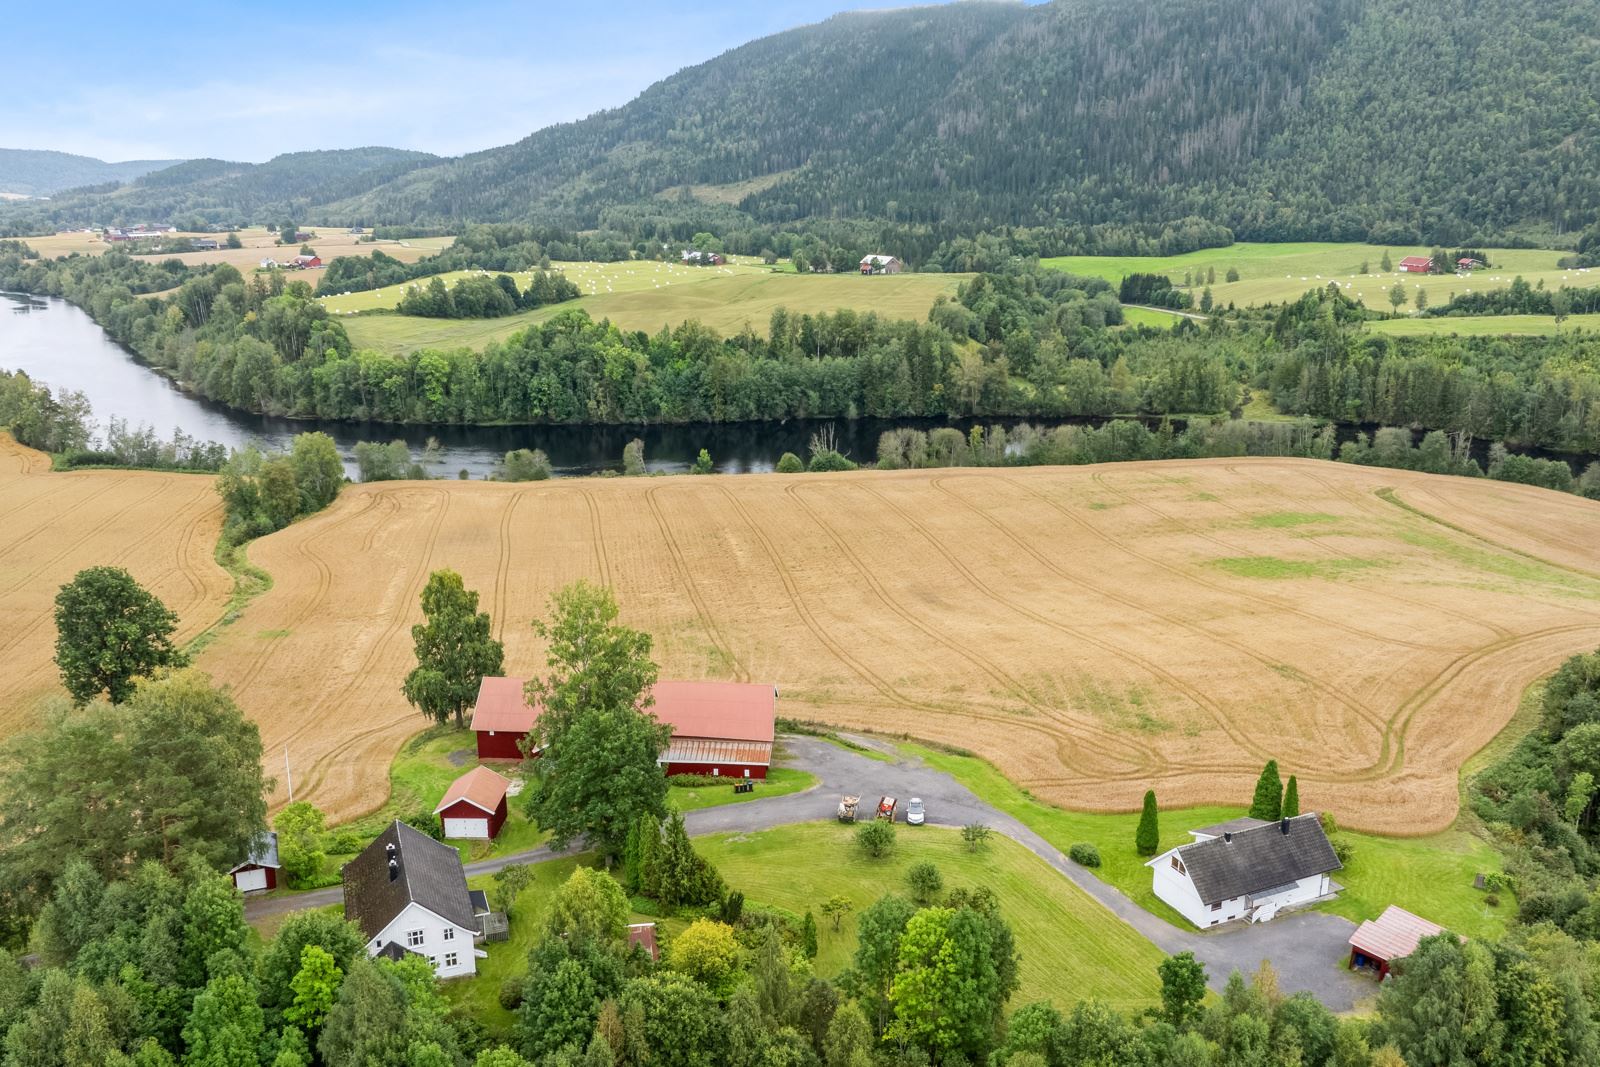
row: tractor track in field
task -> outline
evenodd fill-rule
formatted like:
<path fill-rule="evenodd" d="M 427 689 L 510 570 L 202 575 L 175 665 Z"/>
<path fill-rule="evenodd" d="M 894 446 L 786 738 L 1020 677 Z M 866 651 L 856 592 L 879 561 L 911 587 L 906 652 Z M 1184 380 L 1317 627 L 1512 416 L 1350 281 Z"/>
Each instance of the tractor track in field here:
<path fill-rule="evenodd" d="M 715 621 L 706 605 L 681 546 L 656 497 L 661 490 L 660 486 L 652 486 L 644 492 L 645 500 L 665 543 L 676 574 L 686 591 L 704 633 L 720 657 L 732 667 L 735 680 L 748 683 L 751 676 L 746 666 L 734 652 L 731 644 Z"/>
<path fill-rule="evenodd" d="M 879 602 L 910 626 L 949 651 L 976 667 L 1021 703 L 1040 715 L 1064 725 L 1055 710 L 1047 707 L 1031 696 L 1026 687 L 994 662 L 924 623 L 895 599 L 848 544 L 803 498 L 800 486 L 787 486 L 785 490 L 850 563 Z M 1102 740 L 1092 742 L 1086 737 L 1076 739 L 1082 747 L 1112 759 L 1132 748 L 1140 751 L 1147 761 L 1161 762 L 1153 750 L 1115 732 L 1098 725 L 1072 723 Z M 1129 775 L 1130 780 L 1145 770 L 1141 768 Z"/>
<path fill-rule="evenodd" d="M 511 543 L 514 524 L 514 513 L 530 490 L 522 489 L 512 494 L 508 503 L 501 509 L 502 513 L 498 526 L 498 556 L 494 592 L 494 611 L 492 623 L 496 639 L 503 639 L 505 626 L 509 610 L 508 584 L 512 557 Z"/>
<path fill-rule="evenodd" d="M 1277 670 L 1279 664 L 1245 644 L 1191 622 L 1174 613 L 1163 612 L 1124 595 L 1079 578 L 1058 565 L 1029 542 L 1012 531 L 983 510 L 944 485 L 946 479 L 934 478 L 932 486 L 981 517 L 1001 534 L 1043 566 L 1071 584 L 1171 626 L 1230 649 L 1270 670 Z M 1376 730 L 1381 730 L 1384 724 L 1383 717 L 1360 701 L 1312 675 L 1297 671 L 1313 687 L 1366 721 Z M 1151 669 L 1149 662 L 1123 649 L 1086 637 L 1097 646 Z M 1219 710 L 1200 704 L 1215 717 Z M 1248 769 L 1243 763 L 1234 769 Z"/>
<path fill-rule="evenodd" d="M 609 587 L 611 583 L 611 570 L 608 555 L 605 549 L 601 517 L 598 504 L 592 492 L 587 489 L 580 489 L 589 515 L 591 536 L 595 561 L 601 584 Z"/>
<path fill-rule="evenodd" d="M 1063 763 L 1070 763 L 1076 742 L 1042 726 L 1021 721 L 1013 716 L 975 712 L 969 705 L 961 708 L 944 707 L 903 694 L 895 684 L 882 676 L 848 651 L 844 645 L 831 637 L 805 604 L 793 574 L 766 533 L 734 495 L 724 488 L 718 487 L 725 498 L 759 543 L 776 573 L 797 616 L 818 643 L 883 697 L 885 707 L 900 710 L 913 710 L 936 715 L 978 719 L 1032 732 L 1050 743 Z M 869 702 L 856 699 L 852 703 L 864 704 Z"/>
<path fill-rule="evenodd" d="M 935 534 L 924 524 L 877 491 L 869 488 L 869 492 L 916 530 L 967 582 L 995 603 L 1024 617 L 1100 649 L 1108 655 L 1128 662 L 1173 687 L 1209 716 L 1240 747 L 1266 759 L 1247 737 L 1233 728 L 1219 706 L 1197 689 L 1154 662 L 1130 650 L 1100 639 L 1083 630 L 1027 608 L 1000 594 L 945 548 Z M 1081 588 L 1092 589 L 1066 573 L 1016 538 L 978 509 L 966 506 L 1055 573 Z M 941 490 L 962 504 L 967 503 L 947 490 Z M 1182 765 L 1168 763 L 1167 770 L 1183 769 Z M 941 489 L 939 478 L 930 483 L 937 489 Z M 1225 769 L 1221 765 L 1211 764 L 1214 769 Z M 1119 739 L 1126 735 L 1114 733 Z M 1126 601 L 1126 606 L 1137 606 Z"/>

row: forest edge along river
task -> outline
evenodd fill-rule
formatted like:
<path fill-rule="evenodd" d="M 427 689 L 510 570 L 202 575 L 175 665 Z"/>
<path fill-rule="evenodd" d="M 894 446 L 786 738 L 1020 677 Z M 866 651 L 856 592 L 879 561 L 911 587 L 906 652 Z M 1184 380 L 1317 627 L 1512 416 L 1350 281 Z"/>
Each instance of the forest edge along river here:
<path fill-rule="evenodd" d="M 581 476 L 621 469 L 623 449 L 631 439 L 642 439 L 648 471 L 666 473 L 689 471 L 701 449 L 709 451 L 717 473 L 771 472 L 786 451 L 805 458 L 813 435 L 831 430 L 837 450 L 859 463 L 873 460 L 881 433 L 903 427 L 925 430 L 947 425 L 967 433 L 974 425 L 1100 425 L 1106 418 L 993 417 L 966 419 L 791 419 L 786 421 L 631 425 L 431 425 L 292 418 L 248 413 L 194 396 L 112 339 L 87 313 L 62 298 L 0 293 L 0 370 L 21 371 L 54 389 L 80 391 L 89 399 L 98 428 L 114 418 L 152 427 L 159 436 L 170 436 L 175 428 L 200 441 L 215 441 L 234 449 L 253 442 L 269 450 L 286 449 L 294 435 L 318 429 L 333 438 L 350 475 L 355 477 L 354 448 L 358 442 L 403 440 L 419 458 L 430 438 L 440 445 L 428 472 L 432 476 L 485 478 L 496 470 L 507 451 L 536 448 L 548 455 L 554 476 Z M 1576 473 L 1589 458 L 1535 449 L 1517 450 L 1567 461 Z M 1347 440 L 1364 427 L 1340 425 L 1338 439 Z M 1486 457 L 1487 441 L 1477 441 L 1473 450 L 1480 462 Z"/>
<path fill-rule="evenodd" d="M 150 426 L 165 437 L 176 427 L 192 437 L 238 447 L 253 442 L 270 449 L 286 448 L 295 434 L 318 429 L 332 437 L 353 476 L 353 449 L 358 442 L 404 440 L 419 457 L 430 437 L 439 442 L 438 462 L 429 469 L 434 477 L 455 477 L 463 469 L 476 479 L 492 473 L 509 450 L 540 449 L 549 457 L 555 476 L 580 476 L 621 469 L 623 448 L 634 438 L 643 440 L 647 469 L 653 472 L 687 472 L 702 448 L 710 452 L 718 474 L 771 472 L 785 451 L 806 457 L 812 435 L 831 426 L 839 450 L 858 462 L 873 458 L 880 433 L 896 427 L 953 425 L 965 431 L 975 422 L 1015 424 L 1015 418 L 948 422 L 940 420 L 790 420 L 779 423 L 470 426 L 372 423 L 278 417 L 245 413 L 192 395 L 110 338 L 85 312 L 61 298 L 0 294 L 0 369 L 21 371 L 56 390 L 84 392 L 101 427 L 112 417 Z"/>

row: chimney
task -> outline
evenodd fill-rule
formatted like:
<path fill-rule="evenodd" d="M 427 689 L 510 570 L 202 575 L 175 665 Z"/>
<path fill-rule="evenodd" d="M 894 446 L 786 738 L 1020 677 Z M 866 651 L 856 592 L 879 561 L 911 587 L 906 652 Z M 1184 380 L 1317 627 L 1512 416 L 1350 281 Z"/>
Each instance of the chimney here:
<path fill-rule="evenodd" d="M 1291 818 L 1287 817 L 1281 818 L 1280 827 L 1280 831 L 1283 835 L 1287 835 L 1290 831 Z"/>
<path fill-rule="evenodd" d="M 399 865 L 398 861 L 391 857 L 388 862 L 388 867 L 389 881 L 393 882 L 397 880 L 399 875 Z"/>
<path fill-rule="evenodd" d="M 1225 844 L 1231 844 L 1233 836 L 1232 831 L 1224 831 L 1223 838 Z"/>

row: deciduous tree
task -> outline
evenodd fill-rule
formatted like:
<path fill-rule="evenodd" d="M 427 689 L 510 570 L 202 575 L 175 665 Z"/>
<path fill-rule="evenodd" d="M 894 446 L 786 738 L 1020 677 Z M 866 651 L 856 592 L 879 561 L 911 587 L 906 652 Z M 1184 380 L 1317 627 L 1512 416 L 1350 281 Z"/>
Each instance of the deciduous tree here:
<path fill-rule="evenodd" d="M 66 689 L 79 706 L 104 692 L 113 704 L 123 703 L 132 695 L 134 680 L 163 668 L 182 666 L 188 661 L 172 644 L 178 616 L 120 567 L 97 566 L 80 571 L 71 582 L 62 587 L 55 598 L 56 660 Z"/>
<path fill-rule="evenodd" d="M 473 704 L 484 675 L 496 675 L 503 669 L 504 645 L 492 636 L 492 621 L 487 612 L 478 612 L 478 592 L 466 589 L 460 574 L 451 570 L 434 571 L 421 594 L 422 608 L 426 621 L 411 628 L 418 664 L 403 681 L 402 689 L 408 701 L 436 722 L 443 723 L 453 717 L 458 728 L 465 727 L 464 710 Z"/>

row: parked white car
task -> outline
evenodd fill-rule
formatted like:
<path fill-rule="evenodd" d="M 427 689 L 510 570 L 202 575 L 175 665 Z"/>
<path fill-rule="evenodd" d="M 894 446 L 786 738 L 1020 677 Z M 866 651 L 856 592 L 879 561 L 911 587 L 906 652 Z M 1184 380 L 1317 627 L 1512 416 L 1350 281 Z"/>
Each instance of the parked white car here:
<path fill-rule="evenodd" d="M 922 799 L 913 797 L 907 806 L 905 820 L 908 825 L 923 825 L 925 820 L 925 811 Z"/>

